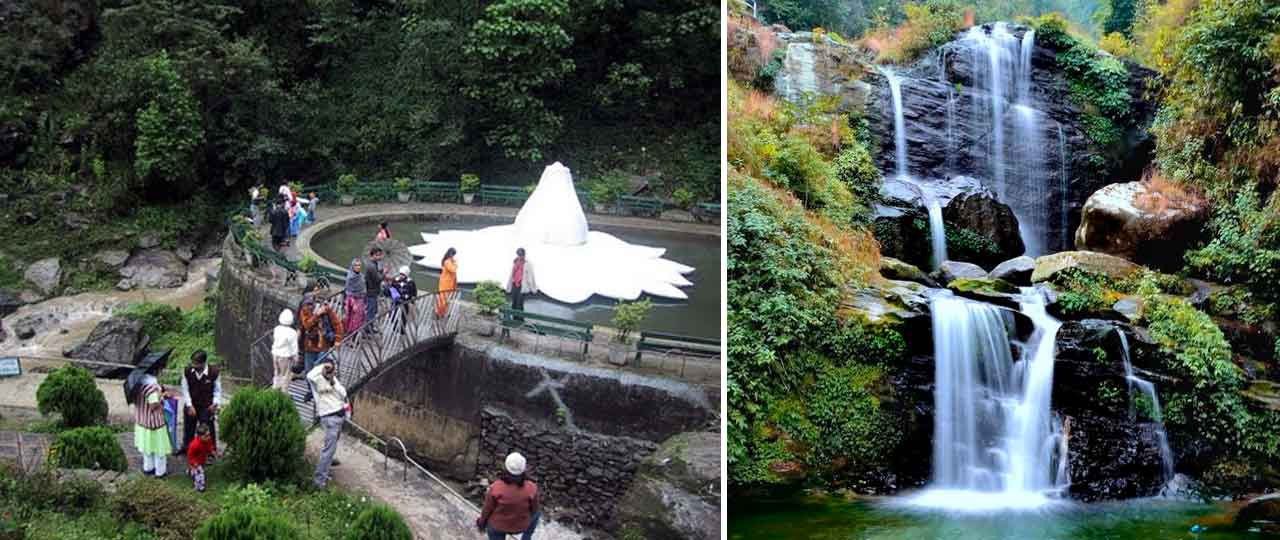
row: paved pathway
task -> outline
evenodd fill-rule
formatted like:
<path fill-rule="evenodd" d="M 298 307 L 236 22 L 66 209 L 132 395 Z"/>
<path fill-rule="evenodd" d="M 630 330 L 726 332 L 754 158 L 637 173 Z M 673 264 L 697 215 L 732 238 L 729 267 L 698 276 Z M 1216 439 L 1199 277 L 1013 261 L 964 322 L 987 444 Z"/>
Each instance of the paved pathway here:
<path fill-rule="evenodd" d="M 53 436 L 49 434 L 13 431 L 0 431 L 0 458 L 15 459 L 22 457 L 21 461 L 28 469 L 43 465 L 47 456 L 49 446 L 53 440 Z M 126 456 L 129 471 L 141 472 L 142 458 L 134 445 L 132 432 L 117 433 L 117 439 Z M 185 474 L 185 461 L 183 457 L 170 455 L 168 461 L 167 475 Z"/>

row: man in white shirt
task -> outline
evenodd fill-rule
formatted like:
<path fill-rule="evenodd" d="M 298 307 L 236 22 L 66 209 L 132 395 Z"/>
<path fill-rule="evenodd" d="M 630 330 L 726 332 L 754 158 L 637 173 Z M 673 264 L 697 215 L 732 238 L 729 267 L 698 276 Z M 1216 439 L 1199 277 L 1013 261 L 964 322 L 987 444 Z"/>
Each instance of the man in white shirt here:
<path fill-rule="evenodd" d="M 181 408 L 184 412 L 184 433 L 183 444 L 175 453 L 185 453 L 187 447 L 195 436 L 197 424 L 202 423 L 209 425 L 215 451 L 216 453 L 216 429 L 215 414 L 223 402 L 219 369 L 208 365 L 206 352 L 199 349 L 192 354 L 190 364 L 184 371 L 181 381 Z"/>
<path fill-rule="evenodd" d="M 331 362 L 322 362 L 311 370 L 307 376 L 313 390 L 315 411 L 325 435 L 320 457 L 317 463 L 314 478 L 315 487 L 324 488 L 329 478 L 329 468 L 338 463 L 333 458 L 343 426 L 351 407 L 346 401 L 347 393 L 341 382 L 337 379 L 335 365 Z"/>

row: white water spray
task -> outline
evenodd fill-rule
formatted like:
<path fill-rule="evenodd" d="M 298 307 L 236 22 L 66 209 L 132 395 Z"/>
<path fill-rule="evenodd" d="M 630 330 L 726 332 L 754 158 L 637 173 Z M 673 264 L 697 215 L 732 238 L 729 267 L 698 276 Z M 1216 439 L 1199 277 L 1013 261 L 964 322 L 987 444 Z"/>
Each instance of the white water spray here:
<path fill-rule="evenodd" d="M 1174 476 L 1174 461 L 1163 422 L 1162 410 L 1157 395 L 1154 383 L 1141 378 L 1135 375 L 1132 367 L 1127 337 L 1123 331 L 1117 331 L 1120 339 L 1123 363 L 1128 389 L 1130 393 L 1130 418 L 1136 420 L 1136 413 L 1132 394 L 1135 388 L 1148 400 L 1151 410 L 1147 411 L 1155 425 L 1155 433 L 1162 464 L 1162 483 L 1168 483 Z"/>

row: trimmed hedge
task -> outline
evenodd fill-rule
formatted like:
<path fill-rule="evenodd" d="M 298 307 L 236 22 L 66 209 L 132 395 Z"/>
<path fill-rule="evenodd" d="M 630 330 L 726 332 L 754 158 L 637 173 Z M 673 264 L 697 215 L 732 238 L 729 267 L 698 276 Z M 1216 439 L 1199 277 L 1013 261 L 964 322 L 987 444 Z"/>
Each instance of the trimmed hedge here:
<path fill-rule="evenodd" d="M 54 371 L 39 386 L 37 392 L 38 411 L 42 414 L 48 414 L 54 412 L 61 414 L 63 426 L 73 428 L 106 423 L 108 405 L 102 391 L 98 389 L 92 373 L 86 369 L 79 366 L 68 364 Z"/>
<path fill-rule="evenodd" d="M 239 476 L 258 482 L 270 480 L 298 481 L 306 465 L 304 458 L 305 442 L 305 430 L 290 398 L 284 393 L 268 388 L 246 388 L 238 391 L 221 414 L 220 435 L 234 452 L 229 453 L 227 462 L 231 470 Z"/>
<path fill-rule="evenodd" d="M 107 427 L 83 427 L 60 432 L 49 450 L 49 465 L 56 467 L 70 469 L 83 469 L 110 470 L 122 472 L 127 469 L 127 459 L 114 433 Z"/>
<path fill-rule="evenodd" d="M 346 540 L 413 540 L 412 532 L 399 514 L 385 505 L 375 505 L 360 514 L 346 536 Z"/>

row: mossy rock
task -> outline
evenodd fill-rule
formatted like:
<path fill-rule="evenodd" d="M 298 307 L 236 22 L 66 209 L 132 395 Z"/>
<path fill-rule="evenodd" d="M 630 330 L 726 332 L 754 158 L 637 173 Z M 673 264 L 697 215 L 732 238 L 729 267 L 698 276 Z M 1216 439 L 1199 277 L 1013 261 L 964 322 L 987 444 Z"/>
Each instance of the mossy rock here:
<path fill-rule="evenodd" d="M 930 286 L 936 286 L 936 284 L 926 273 L 916 266 L 892 257 L 881 257 L 880 266 L 879 270 L 882 276 L 891 280 L 899 280 L 919 283 Z"/>
<path fill-rule="evenodd" d="M 1076 268 L 1086 272 L 1103 275 L 1116 280 L 1122 279 L 1138 271 L 1141 267 L 1125 259 L 1103 253 L 1087 251 L 1066 251 L 1036 258 L 1035 269 L 1032 274 L 1031 281 L 1036 283 L 1049 280 L 1059 272 L 1072 268 Z"/>
<path fill-rule="evenodd" d="M 1018 288 L 1014 285 L 1001 279 L 993 278 L 958 278 L 947 285 L 948 288 L 956 292 L 991 293 L 1014 294 L 1019 292 Z"/>

